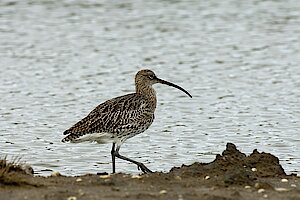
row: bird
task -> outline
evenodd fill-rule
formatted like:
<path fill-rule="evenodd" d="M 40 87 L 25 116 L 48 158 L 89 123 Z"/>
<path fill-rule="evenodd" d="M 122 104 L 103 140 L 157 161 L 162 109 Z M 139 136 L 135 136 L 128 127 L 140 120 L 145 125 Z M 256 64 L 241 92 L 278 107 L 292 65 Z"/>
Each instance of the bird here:
<path fill-rule="evenodd" d="M 173 83 L 164 80 L 157 77 L 154 72 L 149 69 L 142 69 L 135 74 L 135 93 L 131 93 L 108 100 L 98 105 L 85 117 L 63 132 L 65 136 L 62 140 L 62 142 L 66 142 L 77 143 L 89 141 L 90 142 L 96 142 L 100 144 L 108 143 L 112 143 L 111 155 L 112 159 L 112 173 L 116 173 L 115 161 L 116 157 L 128 161 L 137 165 L 138 169 L 145 173 L 151 173 L 153 172 L 142 163 L 126 157 L 120 154 L 119 151 L 121 146 L 126 140 L 139 134 L 148 129 L 154 120 L 154 114 L 157 104 L 156 92 L 153 87 L 153 85 L 158 83 L 170 86 L 178 89 L 182 91 L 191 98 L 192 98 L 191 94 L 181 87 Z"/>

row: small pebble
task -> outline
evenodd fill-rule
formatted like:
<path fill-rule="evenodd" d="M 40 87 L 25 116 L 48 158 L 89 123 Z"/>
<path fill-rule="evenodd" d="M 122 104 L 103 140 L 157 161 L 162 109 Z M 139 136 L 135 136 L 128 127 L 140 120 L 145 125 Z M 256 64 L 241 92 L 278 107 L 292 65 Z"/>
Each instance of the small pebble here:
<path fill-rule="evenodd" d="M 184 200 L 182 194 L 179 194 L 178 196 L 178 200 Z"/>
<path fill-rule="evenodd" d="M 66 199 L 68 200 L 77 200 L 77 197 L 73 196 L 71 196 Z"/>
<path fill-rule="evenodd" d="M 136 179 L 142 179 L 142 176 L 136 175 L 132 175 L 131 178 Z"/>
<path fill-rule="evenodd" d="M 175 176 L 175 179 L 177 180 L 181 180 L 183 179 L 179 176 Z"/>
<path fill-rule="evenodd" d="M 104 179 L 110 178 L 111 175 L 100 175 L 99 178 Z"/>
<path fill-rule="evenodd" d="M 263 188 L 260 189 L 256 192 L 261 193 L 265 192 L 265 189 L 261 189 Z"/>
<path fill-rule="evenodd" d="M 252 187 L 248 185 L 247 186 L 246 184 L 245 189 L 250 189 Z"/>
<path fill-rule="evenodd" d="M 260 183 L 255 183 L 254 187 L 258 189 L 262 188 L 261 187 Z"/>
<path fill-rule="evenodd" d="M 80 196 L 86 195 L 85 194 L 82 189 L 79 189 L 78 192 Z"/>
<path fill-rule="evenodd" d="M 81 182 L 83 180 L 81 178 L 77 178 L 76 181 L 77 182 Z"/>
<path fill-rule="evenodd" d="M 55 171 L 51 173 L 51 176 L 56 177 L 61 176 L 61 174 L 57 171 Z"/>
<path fill-rule="evenodd" d="M 296 184 L 291 184 L 291 187 L 297 187 Z"/>
<path fill-rule="evenodd" d="M 161 194 L 166 194 L 168 192 L 166 190 L 162 190 L 158 193 L 160 194 L 163 195 Z"/>
<path fill-rule="evenodd" d="M 206 180 L 210 179 L 210 176 L 205 176 L 205 180 Z"/>
<path fill-rule="evenodd" d="M 268 198 L 268 195 L 266 194 L 263 195 L 264 198 Z"/>
<path fill-rule="evenodd" d="M 275 191 L 281 192 L 285 192 L 289 190 L 286 188 L 275 188 Z"/>
<path fill-rule="evenodd" d="M 288 182 L 288 179 L 281 179 L 281 182 Z"/>
<path fill-rule="evenodd" d="M 254 172 L 258 171 L 257 170 L 257 168 L 252 168 L 251 170 Z"/>

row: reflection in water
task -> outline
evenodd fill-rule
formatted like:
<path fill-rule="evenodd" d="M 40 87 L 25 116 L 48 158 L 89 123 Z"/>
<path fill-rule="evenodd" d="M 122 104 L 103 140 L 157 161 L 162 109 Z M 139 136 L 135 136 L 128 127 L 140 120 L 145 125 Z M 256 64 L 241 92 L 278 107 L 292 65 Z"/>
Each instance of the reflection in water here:
<path fill-rule="evenodd" d="M 76 145 L 60 143 L 65 129 L 83 117 L 98 104 L 110 98 L 134 91 L 133 79 L 136 72 L 142 68 L 152 68 L 158 76 L 177 83 L 190 91 L 194 98 L 187 103 L 184 95 L 169 87 L 157 86 L 158 106 L 154 123 L 148 131 L 129 140 L 120 150 L 123 154 L 145 163 L 151 170 L 168 170 L 173 166 L 191 163 L 195 161 L 206 162 L 210 161 L 223 150 L 227 142 L 234 142 L 241 151 L 250 153 L 255 147 L 260 151 L 270 152 L 279 157 L 287 172 L 299 172 L 300 154 L 300 140 L 298 136 L 300 114 L 299 91 L 300 81 L 299 54 L 300 8 L 297 0 L 290 0 L 282 2 L 261 1 L 240 3 L 236 0 L 223 2 L 217 1 L 198 2 L 149 1 L 141 3 L 128 1 L 124 3 L 103 1 L 95 4 L 91 1 L 77 1 L 30 2 L 26 1 L 12 3 L 5 1 L 0 3 L 0 97 L 1 101 L 0 114 L 0 155 L 21 155 L 24 161 L 33 165 L 36 172 L 40 174 L 49 174 L 51 170 L 59 171 L 63 174 L 76 174 L 111 171 L 109 150 L 110 146 L 91 143 Z M 136 166 L 119 160 L 117 171 L 136 173 Z"/>

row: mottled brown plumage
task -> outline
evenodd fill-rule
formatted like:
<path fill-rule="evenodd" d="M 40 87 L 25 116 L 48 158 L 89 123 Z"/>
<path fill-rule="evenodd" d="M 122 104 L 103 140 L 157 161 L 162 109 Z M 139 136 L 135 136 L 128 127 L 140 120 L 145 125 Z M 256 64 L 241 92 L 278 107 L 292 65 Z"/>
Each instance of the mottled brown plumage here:
<path fill-rule="evenodd" d="M 156 103 L 157 103 L 155 90 L 153 89 L 152 85 L 156 83 L 160 83 L 175 87 L 181 90 L 191 97 L 189 93 L 182 88 L 174 84 L 155 77 L 157 76 L 150 70 L 141 70 L 136 75 L 135 79 L 136 93 L 129 94 L 111 99 L 99 105 L 80 121 L 64 132 L 66 136 L 61 142 L 71 142 L 75 143 L 87 141 L 95 141 L 99 143 L 113 143 L 113 147 L 111 152 L 113 164 L 113 173 L 115 173 L 115 157 L 117 157 L 137 164 L 142 171 L 146 173 L 151 171 L 141 163 L 135 161 L 120 155 L 119 152 L 120 147 L 127 139 L 143 132 L 151 125 L 154 119 L 154 112 L 156 108 Z"/>

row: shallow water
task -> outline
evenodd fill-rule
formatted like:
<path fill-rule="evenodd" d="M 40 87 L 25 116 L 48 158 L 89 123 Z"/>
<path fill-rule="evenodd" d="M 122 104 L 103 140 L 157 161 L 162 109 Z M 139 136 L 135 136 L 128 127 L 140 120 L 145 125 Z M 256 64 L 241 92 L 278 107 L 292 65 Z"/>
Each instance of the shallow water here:
<path fill-rule="evenodd" d="M 59 171 L 63 174 L 70 175 L 111 171 L 110 144 L 100 145 L 92 143 L 72 144 L 61 143 L 62 132 L 84 116 L 98 104 L 110 98 L 134 91 L 133 79 L 136 72 L 142 68 L 150 68 L 155 71 L 158 77 L 171 81 L 185 88 L 193 95 L 192 100 L 176 89 L 160 85 L 155 86 L 158 97 L 158 105 L 154 124 L 146 132 L 127 141 L 121 148 L 122 154 L 145 163 L 151 170 L 166 171 L 173 166 L 192 163 L 196 161 L 209 162 L 224 149 L 227 142 L 233 142 L 244 152 L 251 153 L 253 149 L 272 153 L 277 156 L 287 173 L 300 173 L 300 139 L 299 134 L 300 122 L 300 5 L 297 0 L 279 1 L 264 1 L 260 0 L 243 2 L 236 0 L 221 2 L 216 0 L 210 1 L 121 1 L 49 1 L 23 0 L 25 1 L 0 1 L 0 136 L 0 156 L 21 156 L 23 160 L 32 165 L 36 173 L 46 175 L 54 171 Z M 136 166 L 117 159 L 117 171 L 137 173 Z"/>

